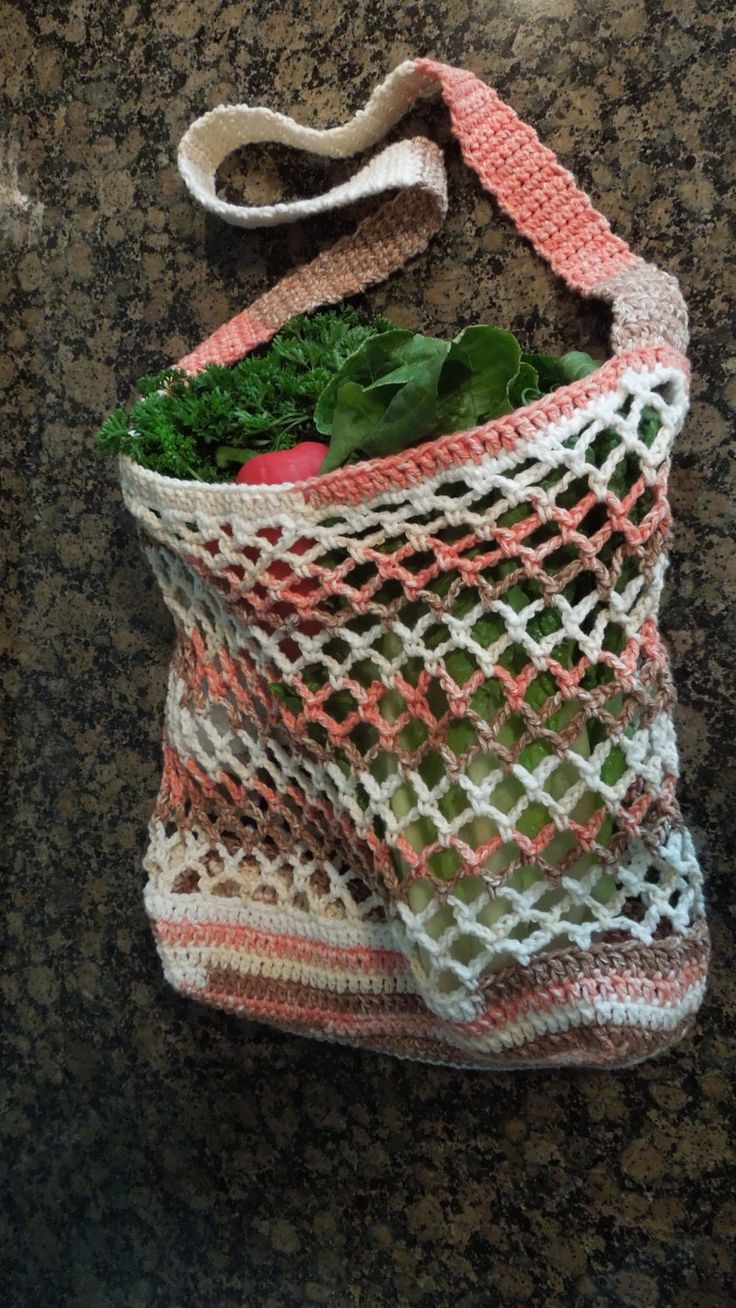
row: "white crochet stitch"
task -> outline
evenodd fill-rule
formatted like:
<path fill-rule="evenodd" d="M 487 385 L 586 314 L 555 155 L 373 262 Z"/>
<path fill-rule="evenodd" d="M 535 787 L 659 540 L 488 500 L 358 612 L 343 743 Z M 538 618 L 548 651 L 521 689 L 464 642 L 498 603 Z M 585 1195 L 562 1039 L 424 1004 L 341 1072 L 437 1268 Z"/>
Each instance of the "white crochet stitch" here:
<path fill-rule="evenodd" d="M 248 549 L 260 555 L 242 584 L 248 588 L 276 557 L 294 569 L 340 550 L 348 561 L 342 571 L 368 563 L 377 540 L 400 534 L 418 550 L 460 524 L 489 538 L 494 521 L 520 500 L 532 500 L 542 516 L 571 481 L 585 476 L 601 497 L 622 453 L 635 450 L 645 478 L 654 480 L 683 418 L 686 399 L 681 374 L 661 366 L 653 371 L 624 373 L 619 386 L 510 450 L 428 476 L 410 494 L 392 489 L 339 511 L 307 504 L 298 488 L 189 487 L 126 463 L 122 470 L 126 501 L 154 543 L 148 553 L 165 599 L 184 632 L 198 626 L 214 659 L 221 644 L 247 654 L 265 681 L 289 677 L 318 662 L 328 670 L 330 683 L 338 690 L 372 645 L 386 685 L 392 684 L 411 655 L 439 673 L 445 646 L 427 649 L 422 640 L 435 621 L 431 613 L 407 623 L 401 608 L 389 624 L 401 651 L 391 660 L 374 650 L 388 624 L 377 615 L 338 660 L 329 653 L 330 629 L 304 636 L 290 624 L 300 655 L 284 654 L 282 636 L 239 621 L 236 607 L 203 582 L 186 560 L 196 558 L 223 575 Z M 438 907 L 431 893 L 398 902 L 392 921 L 396 945 L 406 953 L 427 1004 L 442 1017 L 467 1021 L 483 1003 L 483 982 L 489 971 L 513 960 L 524 963 L 544 951 L 570 942 L 584 948 L 610 930 L 622 930 L 649 944 L 662 921 L 681 931 L 702 907 L 700 874 L 688 835 L 674 833 L 655 855 L 633 840 L 614 884 L 601 896 L 607 869 L 594 860 L 584 873 L 551 889 L 544 877 L 505 880 L 500 896 L 482 877 L 460 879 L 438 931 Z M 320 763 L 272 732 L 266 742 L 244 719 L 235 731 L 222 704 L 191 710 L 182 706 L 182 687 L 172 671 L 166 711 L 166 735 L 181 758 L 191 757 L 214 781 L 225 771 L 246 786 L 260 768 L 281 791 L 293 779 L 308 798 L 326 797 L 336 809 L 347 813 L 364 842 L 380 821 L 390 847 L 422 814 L 430 816 L 441 840 L 457 833 L 473 814 L 493 820 L 507 841 L 527 803 L 541 801 L 562 829 L 585 791 L 600 794 L 614 809 L 637 774 L 656 792 L 664 775 L 677 774 L 676 744 L 667 712 L 619 742 L 631 766 L 612 787 L 599 776 L 612 744 L 603 740 L 587 758 L 568 750 L 578 778 L 559 795 L 548 788 L 560 760 L 547 757 L 532 774 L 516 766 L 522 792 L 514 810 L 496 809 L 493 794 L 505 775 L 496 768 L 475 784 L 467 775 L 460 780 L 468 799 L 468 812 L 448 823 L 437 807 L 451 784 L 446 777 L 430 792 L 417 771 L 377 783 L 369 768 L 346 773 L 337 762 Z M 210 896 L 229 884 L 245 904 L 261 900 L 292 908 L 297 901 L 316 919 L 369 917 L 381 904 L 374 888 L 360 904 L 350 892 L 351 873 L 334 849 L 319 865 L 324 893 L 310 893 L 304 846 L 296 840 L 288 853 L 257 848 L 250 864 L 229 855 L 206 872 L 176 844 L 166 850 L 157 834 L 150 866 L 162 889 L 173 890 L 178 866 L 198 874 L 198 893 Z M 611 619 L 634 635 L 658 606 L 664 567 L 663 555 L 648 583 L 641 574 L 604 606 L 597 596 L 575 608 L 557 597 L 564 630 L 535 643 L 526 629 L 539 604 L 516 613 L 500 600 L 495 607 L 505 620 L 505 632 L 495 647 L 475 646 L 470 631 L 480 609 L 449 625 L 451 646 L 471 651 L 488 677 L 506 646 L 519 642 L 540 668 L 564 633 L 595 660 Z M 621 442 L 600 469 L 586 462 L 585 453 L 594 431 L 615 428 Z M 663 425 L 650 448 L 636 434 L 644 403 L 657 411 Z M 396 816 L 391 800 L 407 781 L 418 795 L 417 806 Z M 260 532 L 272 525 L 283 529 L 279 544 L 265 544 Z M 303 537 L 317 542 L 306 554 L 292 553 L 291 546 Z M 540 486 L 553 472 L 560 478 L 550 490 Z M 636 398 L 627 415 L 621 411 L 628 395 Z M 220 541 L 215 558 L 204 542 Z M 288 838 L 287 805 L 282 812 Z"/>

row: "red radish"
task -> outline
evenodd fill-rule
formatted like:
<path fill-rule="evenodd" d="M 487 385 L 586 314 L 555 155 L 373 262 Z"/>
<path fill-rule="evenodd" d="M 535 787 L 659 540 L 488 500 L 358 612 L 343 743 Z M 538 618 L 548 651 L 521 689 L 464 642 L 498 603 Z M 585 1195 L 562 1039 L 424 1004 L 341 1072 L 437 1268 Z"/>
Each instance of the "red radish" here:
<path fill-rule="evenodd" d="M 204 542 L 204 547 L 213 555 L 220 553 L 220 544 L 219 540 L 212 540 Z M 225 524 L 223 529 L 226 534 L 232 535 L 232 528 L 227 524 Z"/>
<path fill-rule="evenodd" d="M 302 481 L 317 474 L 329 448 L 321 442 L 305 441 L 288 450 L 267 452 L 254 456 L 242 465 L 235 479 L 237 484 L 261 485 L 272 485 Z M 275 562 L 271 569 L 276 579 L 282 579 L 290 570 L 286 564 Z M 276 527 L 259 532 L 272 544 L 279 539 L 280 531 Z M 212 540 L 204 543 L 206 549 L 213 555 L 219 553 L 219 541 Z M 303 553 L 308 547 L 309 542 L 302 540 L 291 546 L 294 553 Z M 232 529 L 226 525 L 225 531 L 232 535 Z"/>
<path fill-rule="evenodd" d="M 235 479 L 239 485 L 275 485 L 303 481 L 317 474 L 328 451 L 328 446 L 320 442 L 300 442 L 289 450 L 266 452 L 252 457 L 242 465 Z M 268 573 L 275 581 L 284 581 L 293 576 L 293 570 L 285 561 L 276 559 L 269 564 Z M 305 578 L 291 583 L 291 593 L 306 596 L 315 591 L 316 583 L 312 580 Z M 279 527 L 262 528 L 257 534 L 271 544 L 277 543 L 282 533 Z M 284 619 L 294 613 L 293 605 L 287 601 L 280 601 L 273 605 L 273 611 Z M 303 554 L 313 543 L 312 539 L 300 538 L 289 547 L 292 554 Z M 319 629 L 319 623 L 307 620 L 299 622 L 299 631 L 306 635 L 314 635 Z M 282 648 L 295 659 L 300 651 L 294 641 L 288 638 Z M 242 579 L 244 569 L 239 565 L 233 565 L 225 571 L 237 579 Z M 219 551 L 219 541 L 212 540 L 205 543 L 205 548 L 215 556 Z M 259 557 L 255 549 L 248 547 L 242 552 L 253 561 Z M 232 528 L 225 524 L 224 531 L 232 536 Z"/>
<path fill-rule="evenodd" d="M 328 451 L 328 447 L 320 442 L 304 441 L 288 450 L 269 452 L 254 456 L 242 466 L 236 477 L 236 483 L 252 485 L 276 485 L 288 482 L 299 482 L 316 475 Z M 292 575 L 292 568 L 284 560 L 274 560 L 269 567 L 269 574 L 277 581 L 286 579 Z M 315 583 L 306 578 L 291 585 L 292 592 L 308 596 L 315 588 Z M 281 532 L 279 528 L 264 528 L 258 534 L 272 544 L 280 538 Z M 314 541 L 303 538 L 296 541 L 290 548 L 293 554 L 303 554 Z M 313 635 L 319 628 L 318 624 L 309 621 L 300 623 L 300 629 L 304 634 Z M 289 603 L 280 603 L 274 608 L 284 618 L 294 611 Z M 297 648 L 289 641 L 293 657 L 298 653 Z"/>
<path fill-rule="evenodd" d="M 328 446 L 319 442 L 306 441 L 296 444 L 292 449 L 269 452 L 253 456 L 242 466 L 235 479 L 237 484 L 262 485 L 273 485 L 288 482 L 299 482 L 316 475 L 328 451 Z"/>
<path fill-rule="evenodd" d="M 274 485 L 302 481 L 316 474 L 327 453 L 328 448 L 324 443 L 307 441 L 298 444 L 288 450 L 268 452 L 254 456 L 243 464 L 236 477 L 236 483 L 254 485 Z M 285 562 L 276 559 L 270 566 L 269 570 L 276 580 L 282 580 L 293 571 Z M 264 528 L 258 534 L 274 544 L 281 536 L 280 528 Z M 299 554 L 304 553 L 312 542 L 301 538 L 291 546 L 291 552 Z M 304 583 L 299 583 L 300 593 L 307 593 L 310 588 L 307 582 L 307 592 L 303 590 Z"/>

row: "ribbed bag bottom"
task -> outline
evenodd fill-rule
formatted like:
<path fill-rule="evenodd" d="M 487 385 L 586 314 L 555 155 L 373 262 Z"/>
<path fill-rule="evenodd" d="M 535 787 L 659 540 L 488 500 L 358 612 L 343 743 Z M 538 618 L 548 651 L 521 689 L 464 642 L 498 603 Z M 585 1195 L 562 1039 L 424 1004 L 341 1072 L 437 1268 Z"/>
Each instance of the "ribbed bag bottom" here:
<path fill-rule="evenodd" d="M 392 946 L 390 928 L 381 923 L 314 922 L 308 914 L 192 894 L 163 893 L 151 883 L 144 897 L 167 980 L 182 994 L 287 1032 L 427 1062 L 479 1069 L 575 1065 L 627 1067 L 666 1050 L 686 1034 L 700 1005 L 706 984 L 709 946 L 705 920 L 699 919 L 686 933 L 666 936 L 646 946 L 633 939 L 596 944 L 586 950 L 572 948 L 534 961 L 527 966 L 511 965 L 488 980 L 485 1009 L 477 1019 L 463 1023 L 448 1022 L 431 1013 L 418 995 L 407 959 Z"/>

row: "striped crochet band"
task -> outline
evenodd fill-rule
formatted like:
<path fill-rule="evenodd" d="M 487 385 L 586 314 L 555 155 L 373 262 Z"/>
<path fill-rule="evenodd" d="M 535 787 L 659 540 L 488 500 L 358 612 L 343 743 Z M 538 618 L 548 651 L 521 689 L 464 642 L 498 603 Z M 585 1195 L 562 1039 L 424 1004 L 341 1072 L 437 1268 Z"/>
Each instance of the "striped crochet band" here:
<path fill-rule="evenodd" d="M 299 914 L 280 914 L 253 904 L 247 911 L 220 901 L 198 900 L 196 920 L 171 897 L 149 889 L 145 898 L 168 981 L 192 997 L 296 1033 L 433 1062 L 485 1068 L 596 1061 L 612 1065 L 629 1065 L 678 1040 L 688 1030 L 703 997 L 709 956 L 708 936 L 701 920 L 687 933 L 644 946 L 632 939 L 603 942 L 586 951 L 572 949 L 525 966 L 513 965 L 487 983 L 485 1009 L 474 1021 L 460 1024 L 438 1020 L 417 995 L 405 956 L 387 948 L 385 927 L 362 927 L 363 944 L 324 942 L 299 933 Z M 343 925 L 339 934 L 343 941 L 351 935 Z"/>
<path fill-rule="evenodd" d="M 263 107 L 221 106 L 196 121 L 181 140 L 178 165 L 189 190 L 206 208 L 232 224 L 243 227 L 270 226 L 328 210 L 397 187 L 400 193 L 314 261 L 294 271 L 180 361 L 179 366 L 193 374 L 210 362 L 231 363 L 267 340 L 294 315 L 350 296 L 383 279 L 424 248 L 444 217 L 448 204 L 442 152 L 424 137 L 396 142 L 369 161 L 351 180 L 311 199 L 265 206 L 234 205 L 218 198 L 215 187 L 216 170 L 231 151 L 250 142 L 276 141 L 330 157 L 348 157 L 375 144 L 417 99 L 442 93 L 464 159 L 535 249 L 575 291 L 611 302 L 613 313 L 612 341 L 615 352 L 664 342 L 683 354 L 687 344 L 687 313 L 675 279 L 632 253 L 533 130 L 488 86 L 472 74 L 425 58 L 403 62 L 376 88 L 366 107 L 340 128 L 312 129 Z"/>

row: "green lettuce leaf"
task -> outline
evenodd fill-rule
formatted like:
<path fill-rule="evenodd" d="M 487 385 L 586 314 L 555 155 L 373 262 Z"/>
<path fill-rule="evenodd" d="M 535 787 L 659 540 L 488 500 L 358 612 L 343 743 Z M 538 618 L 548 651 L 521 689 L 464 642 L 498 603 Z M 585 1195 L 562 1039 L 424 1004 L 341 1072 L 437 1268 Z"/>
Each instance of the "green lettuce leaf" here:
<path fill-rule="evenodd" d="M 436 434 L 469 428 L 512 411 L 514 406 L 509 399 L 509 387 L 518 373 L 521 360 L 521 348 L 513 335 L 500 329 L 482 325 L 475 325 L 465 329 L 453 339 L 440 381 L 440 401 Z"/>
<path fill-rule="evenodd" d="M 330 436 L 330 447 L 320 472 L 327 472 L 342 465 L 355 454 L 370 457 L 386 455 L 445 432 L 466 429 L 511 411 L 519 401 L 510 399 L 510 388 L 518 377 L 520 390 L 536 390 L 536 374 L 531 367 L 521 368 L 521 348 L 513 335 L 496 328 L 476 324 L 463 330 L 450 342 L 397 329 L 370 338 L 348 357 L 320 395 L 315 410 L 315 424 L 321 433 Z"/>

